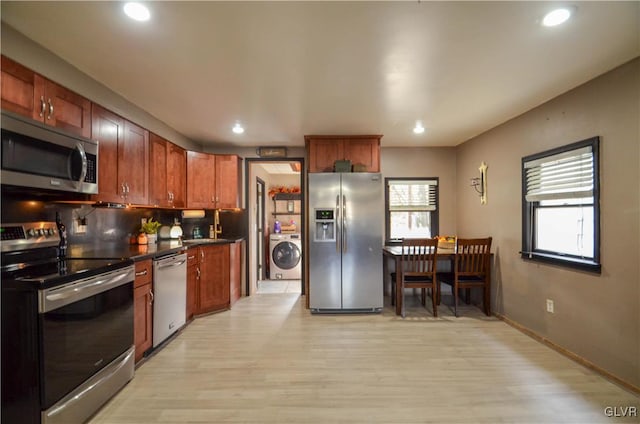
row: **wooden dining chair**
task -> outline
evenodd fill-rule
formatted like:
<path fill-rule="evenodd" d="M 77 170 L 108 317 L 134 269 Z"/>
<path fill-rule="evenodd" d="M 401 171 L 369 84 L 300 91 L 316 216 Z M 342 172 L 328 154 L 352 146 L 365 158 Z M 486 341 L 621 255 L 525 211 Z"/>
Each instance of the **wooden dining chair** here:
<path fill-rule="evenodd" d="M 490 253 L 492 238 L 488 238 L 466 239 L 457 238 L 457 241 L 453 272 L 445 273 L 441 273 L 438 277 L 439 281 L 451 286 L 454 299 L 454 314 L 458 317 L 459 289 L 483 288 L 483 308 L 486 315 L 490 317 L 490 283 L 491 279 L 490 272 Z"/>
<path fill-rule="evenodd" d="M 392 282 L 396 281 L 396 272 L 399 273 L 399 285 L 392 294 L 402 298 L 402 317 L 405 318 L 404 288 L 421 288 L 422 305 L 426 307 L 426 288 L 431 289 L 431 293 L 433 309 L 433 316 L 437 318 L 437 306 L 436 302 L 438 289 L 437 274 L 437 262 L 436 258 L 438 242 L 436 238 L 431 239 L 404 239 L 402 243 L 402 253 L 399 268 L 393 273 L 391 273 Z"/>

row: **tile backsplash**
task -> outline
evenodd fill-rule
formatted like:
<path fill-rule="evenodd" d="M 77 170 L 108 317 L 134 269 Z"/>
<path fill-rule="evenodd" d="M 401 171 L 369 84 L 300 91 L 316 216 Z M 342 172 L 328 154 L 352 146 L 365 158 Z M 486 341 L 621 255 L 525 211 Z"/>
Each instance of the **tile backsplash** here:
<path fill-rule="evenodd" d="M 8 195 L 2 194 L 1 217 L 2 223 L 15 223 L 35 221 L 55 221 L 56 212 L 60 213 L 62 219 L 67 228 L 69 242 L 74 244 L 87 243 L 92 244 L 104 242 L 120 242 L 127 243 L 131 235 L 137 235 L 140 229 L 141 218 L 151 218 L 171 227 L 176 218 L 181 224 L 185 238 L 191 238 L 195 227 L 200 227 L 204 237 L 209 237 L 209 225 L 213 224 L 214 214 L 212 210 L 205 211 L 205 217 L 200 219 L 188 219 L 182 220 L 180 210 L 134 208 L 118 209 L 98 208 L 85 204 L 70 204 L 44 200 L 31 200 L 23 196 Z M 246 210 L 232 211 L 220 210 L 220 220 L 223 231 L 222 238 L 247 237 Z M 82 234 L 77 233 L 77 224 L 82 218 L 86 221 L 86 232 Z"/>

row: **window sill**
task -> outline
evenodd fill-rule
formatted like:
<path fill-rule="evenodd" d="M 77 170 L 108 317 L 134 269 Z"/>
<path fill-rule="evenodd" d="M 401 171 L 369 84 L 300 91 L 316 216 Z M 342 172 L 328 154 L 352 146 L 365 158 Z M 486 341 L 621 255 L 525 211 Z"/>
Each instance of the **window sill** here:
<path fill-rule="evenodd" d="M 576 258 L 546 253 L 532 252 L 520 252 L 521 258 L 528 261 L 539 262 L 575 269 L 596 274 L 601 274 L 601 264 L 590 260 Z"/>

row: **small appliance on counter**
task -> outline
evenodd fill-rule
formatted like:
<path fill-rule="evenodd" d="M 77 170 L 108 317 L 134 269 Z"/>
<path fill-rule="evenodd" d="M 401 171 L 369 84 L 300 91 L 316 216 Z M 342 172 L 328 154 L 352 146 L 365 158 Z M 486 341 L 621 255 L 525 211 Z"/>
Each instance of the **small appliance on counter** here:
<path fill-rule="evenodd" d="M 164 225 L 159 228 L 158 233 L 158 238 L 162 240 L 166 240 L 171 239 L 171 232 L 170 234 L 171 229 L 172 228 L 166 225 Z"/>
<path fill-rule="evenodd" d="M 178 239 L 182 237 L 183 235 L 183 231 L 180 225 L 180 223 L 176 218 L 170 230 L 170 238 L 173 239 Z"/>

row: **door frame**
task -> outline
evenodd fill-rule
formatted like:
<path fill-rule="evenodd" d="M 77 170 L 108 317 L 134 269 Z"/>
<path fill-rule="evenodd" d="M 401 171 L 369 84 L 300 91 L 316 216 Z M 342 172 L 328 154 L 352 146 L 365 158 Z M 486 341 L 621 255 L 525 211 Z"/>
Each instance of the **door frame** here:
<path fill-rule="evenodd" d="M 250 198 L 250 184 L 254 183 L 250 180 L 252 164 L 256 164 L 274 162 L 299 162 L 301 165 L 300 179 L 301 199 L 300 233 L 303 248 L 302 265 L 302 277 L 300 281 L 301 287 L 301 295 L 306 295 L 306 274 L 307 263 L 306 222 L 306 170 L 304 157 L 295 157 L 265 158 L 256 157 L 252 158 L 245 158 L 245 173 L 244 177 L 245 205 L 250 210 L 255 204 L 255 200 Z M 247 276 L 245 284 L 245 290 L 246 296 L 250 296 L 251 278 L 250 270 L 254 261 L 248 260 L 245 263 L 245 275 Z M 249 239 L 245 247 L 245 257 L 249 258 L 251 242 L 251 238 L 257 236 L 250 227 L 249 219 L 252 214 L 247 212 L 246 216 Z"/>
<path fill-rule="evenodd" d="M 257 189 L 256 192 L 256 204 L 260 206 L 260 207 L 256 209 L 256 222 L 259 223 L 256 233 L 257 241 L 256 239 L 257 251 L 256 260 L 255 264 L 256 268 L 258 281 L 266 277 L 265 250 L 265 242 L 264 238 L 265 228 L 265 217 L 266 219 L 265 206 L 266 186 L 264 181 L 260 178 L 256 176 L 256 189 L 259 185 L 261 189 L 261 194 Z"/>

